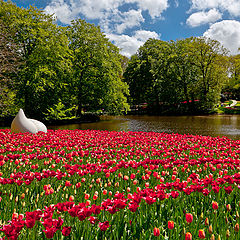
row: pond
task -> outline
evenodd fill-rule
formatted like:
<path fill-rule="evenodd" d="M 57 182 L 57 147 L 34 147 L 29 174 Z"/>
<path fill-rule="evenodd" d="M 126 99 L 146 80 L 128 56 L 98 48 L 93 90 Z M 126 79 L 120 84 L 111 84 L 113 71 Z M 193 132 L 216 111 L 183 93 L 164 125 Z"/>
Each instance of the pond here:
<path fill-rule="evenodd" d="M 235 140 L 240 139 L 240 115 L 207 115 L 203 116 L 126 116 L 106 117 L 102 117 L 101 122 L 91 123 L 74 124 L 68 125 L 48 126 L 48 129 L 91 129 L 99 130 L 120 131 L 149 131 L 171 133 L 187 134 L 202 135 L 206 135 L 215 137 L 220 136 L 226 136 L 230 138 Z"/>

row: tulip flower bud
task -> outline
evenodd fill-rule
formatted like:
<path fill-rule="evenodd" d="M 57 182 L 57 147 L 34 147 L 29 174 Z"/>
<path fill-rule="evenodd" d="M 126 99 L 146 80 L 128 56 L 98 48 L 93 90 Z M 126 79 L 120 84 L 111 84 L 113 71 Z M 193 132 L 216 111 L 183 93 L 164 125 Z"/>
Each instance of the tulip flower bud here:
<path fill-rule="evenodd" d="M 160 229 L 156 227 L 155 227 L 153 232 L 154 234 L 154 236 L 159 236 L 160 234 Z"/>
<path fill-rule="evenodd" d="M 209 219 L 207 217 L 205 220 L 205 225 L 208 226 L 209 224 Z"/>
<path fill-rule="evenodd" d="M 189 232 L 188 231 L 185 235 L 185 240 L 192 240 L 192 234 Z"/>
<path fill-rule="evenodd" d="M 240 224 L 236 223 L 234 228 L 235 232 L 239 232 L 239 225 Z"/>
<path fill-rule="evenodd" d="M 214 201 L 212 203 L 212 208 L 215 210 L 219 209 L 218 208 L 218 203 Z"/>
<path fill-rule="evenodd" d="M 230 231 L 228 229 L 226 232 L 226 237 L 229 238 L 230 236 Z"/>
<path fill-rule="evenodd" d="M 205 231 L 202 229 L 200 229 L 198 233 L 198 235 L 200 239 L 204 239 L 205 237 Z"/>
<path fill-rule="evenodd" d="M 107 190 L 105 188 L 102 193 L 104 194 L 102 195 L 106 195 L 107 194 Z"/>
<path fill-rule="evenodd" d="M 168 229 L 173 229 L 174 227 L 174 222 L 172 221 L 168 221 Z"/>
<path fill-rule="evenodd" d="M 212 234 L 210 240 L 215 240 L 215 238 L 214 234 Z"/>
<path fill-rule="evenodd" d="M 185 218 L 188 223 L 191 223 L 193 220 L 193 215 L 190 213 L 186 213 Z"/>
<path fill-rule="evenodd" d="M 21 195 L 21 199 L 24 199 L 25 197 L 25 193 L 22 193 Z"/>
<path fill-rule="evenodd" d="M 213 232 L 212 225 L 210 225 L 208 231 L 211 235 Z"/>
<path fill-rule="evenodd" d="M 74 200 L 74 196 L 72 195 L 70 195 L 69 200 L 71 202 L 75 201 Z"/>
<path fill-rule="evenodd" d="M 231 205 L 229 204 L 227 204 L 226 209 L 227 207 L 227 211 L 231 211 Z"/>

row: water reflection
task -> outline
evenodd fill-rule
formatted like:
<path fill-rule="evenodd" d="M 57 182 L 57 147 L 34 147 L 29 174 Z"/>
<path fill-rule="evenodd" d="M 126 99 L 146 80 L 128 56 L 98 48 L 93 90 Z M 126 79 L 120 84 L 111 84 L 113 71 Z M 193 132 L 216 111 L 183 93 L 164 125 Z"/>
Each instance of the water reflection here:
<path fill-rule="evenodd" d="M 226 136 L 233 139 L 240 139 L 240 115 L 210 115 L 208 116 L 129 116 L 107 117 L 103 117 L 101 122 L 94 123 L 90 123 L 76 124 L 56 126 L 48 126 L 49 129 L 93 129 L 98 130 L 121 131 L 150 131 L 172 133 L 189 134 L 193 134 L 215 136 Z"/>

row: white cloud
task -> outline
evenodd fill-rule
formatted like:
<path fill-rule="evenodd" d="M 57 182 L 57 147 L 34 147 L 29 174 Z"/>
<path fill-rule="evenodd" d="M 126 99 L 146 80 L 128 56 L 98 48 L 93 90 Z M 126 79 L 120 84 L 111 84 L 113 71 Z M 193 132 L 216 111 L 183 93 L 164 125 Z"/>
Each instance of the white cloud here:
<path fill-rule="evenodd" d="M 222 14 L 217 10 L 216 9 L 212 9 L 207 12 L 203 11 L 194 13 L 187 19 L 187 24 L 192 27 L 196 27 L 201 25 L 209 23 L 213 23 L 222 18 Z"/>
<path fill-rule="evenodd" d="M 214 24 L 210 26 L 210 27 L 203 35 L 203 36 L 208 37 L 212 39 L 218 40 L 223 46 L 229 50 L 232 55 L 239 54 L 238 48 L 240 47 L 240 23 L 239 21 L 231 20 L 224 20 L 222 21 Z"/>
<path fill-rule="evenodd" d="M 78 12 L 82 14 L 89 19 L 96 19 L 105 17 L 105 14 L 112 13 L 110 12 L 115 12 L 117 8 L 121 5 L 122 1 L 122 0 L 80 0 L 82 1 L 76 0 L 70 0 L 70 2 L 76 4 L 78 7 Z"/>
<path fill-rule="evenodd" d="M 121 14 L 122 20 L 121 18 L 122 23 L 117 25 L 116 28 L 117 33 L 123 33 L 127 28 L 131 28 L 137 26 L 139 26 L 141 22 L 144 22 L 144 19 L 142 15 L 140 10 L 131 10 L 127 12 L 123 12 L 125 13 Z"/>
<path fill-rule="evenodd" d="M 226 11 L 230 13 L 231 15 L 236 16 L 240 16 L 240 1 L 238 0 L 191 0 L 192 6 L 191 5 L 191 10 L 205 10 L 209 9 L 216 8 L 221 11 Z"/>
<path fill-rule="evenodd" d="M 86 18 L 91 19 L 99 19 L 104 18 L 110 13 L 114 15 L 114 13 L 118 8 L 121 4 L 122 0 L 84 0 L 78 1 L 80 0 L 51 0 L 50 4 L 44 9 L 46 12 L 51 13 L 55 13 L 59 21 L 60 21 L 67 24 L 69 23 L 76 18 L 81 14 L 85 16 Z"/>
<path fill-rule="evenodd" d="M 50 14 L 54 14 L 57 18 L 59 20 L 63 23 L 66 24 L 70 24 L 73 19 L 77 16 L 77 13 L 75 13 L 73 6 L 69 5 L 64 2 L 64 0 L 53 0 L 50 5 L 46 6 L 46 8 L 44 9 L 46 13 Z"/>
<path fill-rule="evenodd" d="M 107 36 L 111 42 L 112 40 L 114 44 L 119 47 L 121 51 L 120 51 L 122 55 L 129 57 L 130 57 L 134 54 L 135 54 L 139 47 L 143 45 L 146 41 L 147 39 L 152 38 L 159 38 L 159 35 L 155 32 L 147 31 L 143 30 L 139 30 L 135 32 L 133 36 L 123 35 L 111 34 L 107 34 Z"/>
<path fill-rule="evenodd" d="M 143 30 L 135 31 L 133 35 L 129 36 L 123 33 L 128 29 L 135 27 L 139 27 L 145 20 L 143 16 L 143 11 L 145 15 L 147 12 L 152 19 L 162 18 L 162 13 L 169 7 L 168 0 L 52 0 L 45 9 L 46 12 L 56 15 L 59 21 L 66 24 L 70 24 L 70 21 L 82 16 L 88 20 L 96 20 L 102 29 L 113 43 L 114 43 L 121 49 L 121 53 L 129 57 L 136 52 L 139 47 L 149 38 L 158 38 L 159 36 L 156 32 L 146 31 Z M 179 2 L 175 0 L 176 4 Z"/>
<path fill-rule="evenodd" d="M 169 7 L 168 0 L 106 0 L 51 0 L 50 4 L 46 6 L 45 11 L 52 14 L 55 13 L 59 21 L 68 24 L 74 19 L 82 15 L 88 19 L 92 19 L 99 20 L 100 24 L 103 24 L 102 28 L 109 30 L 117 30 L 118 33 L 122 32 L 128 28 L 139 26 L 140 23 L 144 21 L 142 14 L 143 11 L 147 11 L 152 18 L 161 17 L 162 13 Z M 135 4 L 135 8 L 130 8 L 125 11 L 118 10 L 125 5 L 130 3 Z"/>
<path fill-rule="evenodd" d="M 141 10 L 148 11 L 151 17 L 153 18 L 157 17 L 161 17 L 162 12 L 166 10 L 169 7 L 168 0 L 134 0 L 126 0 L 126 2 L 131 3 L 137 3 L 137 4 Z"/>
<path fill-rule="evenodd" d="M 135 32 L 134 37 L 139 40 L 145 42 L 150 38 L 158 39 L 160 38 L 159 34 L 153 31 L 141 30 L 139 30 Z"/>

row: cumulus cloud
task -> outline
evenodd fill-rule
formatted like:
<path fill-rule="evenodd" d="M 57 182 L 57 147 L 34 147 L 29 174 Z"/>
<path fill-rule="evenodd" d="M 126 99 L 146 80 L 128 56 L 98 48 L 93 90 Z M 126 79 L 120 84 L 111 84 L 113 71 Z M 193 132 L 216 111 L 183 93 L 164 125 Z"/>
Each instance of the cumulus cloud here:
<path fill-rule="evenodd" d="M 50 14 L 54 14 L 57 18 L 59 20 L 63 23 L 66 24 L 70 24 L 71 22 L 78 14 L 74 8 L 74 6 L 72 5 L 70 5 L 64 2 L 64 0 L 53 0 L 50 5 L 46 6 L 46 8 L 44 9 L 46 13 Z"/>
<path fill-rule="evenodd" d="M 139 30 L 135 32 L 133 36 L 123 35 L 111 34 L 107 34 L 107 36 L 109 39 L 111 41 L 120 48 L 122 56 L 123 55 L 129 57 L 131 57 L 131 55 L 135 54 L 139 47 L 143 45 L 146 41 L 146 40 L 150 38 L 154 38 L 158 39 L 160 37 L 156 32 L 141 30 Z"/>
<path fill-rule="evenodd" d="M 238 0 L 191 0 L 191 10 L 196 10 L 200 11 L 201 10 L 205 10 L 215 8 L 223 12 L 226 11 L 228 12 L 235 17 L 240 16 L 240 1 Z"/>
<path fill-rule="evenodd" d="M 212 9 L 207 12 L 203 11 L 202 11 L 194 13 L 187 19 L 187 24 L 192 27 L 196 27 L 201 25 L 209 23 L 213 23 L 222 18 L 222 14 L 217 10 L 216 9 Z"/>
<path fill-rule="evenodd" d="M 118 10 L 118 8 L 121 4 L 122 0 L 97 0 L 99 1 L 91 0 L 80 0 L 82 1 L 76 0 L 50 0 L 52 1 L 48 4 L 44 10 L 48 13 L 55 13 L 59 21 L 68 24 L 73 20 L 81 15 L 82 15 L 88 19 L 100 19 L 105 18 L 110 15 L 115 15 Z"/>
<path fill-rule="evenodd" d="M 150 16 L 153 18 L 157 17 L 161 17 L 162 12 L 166 10 L 169 7 L 168 0 L 157 0 L 159 1 L 153 0 L 126 0 L 127 3 L 136 3 L 141 10 L 148 11 Z"/>
<path fill-rule="evenodd" d="M 222 21 L 214 24 L 210 26 L 210 27 L 203 35 L 203 36 L 208 37 L 212 39 L 218 40 L 223 46 L 229 50 L 232 55 L 239 54 L 238 48 L 240 47 L 240 23 L 239 21 L 231 20 L 224 20 Z"/>
<path fill-rule="evenodd" d="M 129 57 L 136 52 L 139 47 L 149 38 L 159 38 L 159 35 L 155 32 L 141 30 L 137 31 L 131 36 L 124 34 L 125 31 L 141 25 L 145 20 L 144 15 L 145 17 L 147 13 L 149 18 L 155 19 L 157 18 L 162 19 L 162 13 L 169 7 L 168 0 L 96 0 L 52 0 L 44 10 L 48 13 L 55 14 L 58 20 L 66 24 L 70 24 L 71 21 L 79 17 L 85 18 L 88 20 L 95 20 L 111 41 L 121 49 L 121 53 L 126 56 Z M 178 0 L 175 0 L 177 6 Z"/>
<path fill-rule="evenodd" d="M 147 11 L 151 18 L 161 17 L 162 13 L 169 7 L 168 0 L 106 0 L 65 0 L 51 0 L 50 4 L 44 9 L 48 13 L 55 14 L 58 20 L 66 24 L 68 24 L 74 19 L 82 15 L 86 18 L 89 19 L 99 20 L 100 24 L 103 24 L 103 29 L 117 30 L 118 33 L 122 32 L 128 28 L 139 26 L 140 23 L 144 21 L 142 14 L 143 11 Z M 124 11 L 120 8 L 128 4 L 135 4 L 135 8 L 131 8 Z"/>
<path fill-rule="evenodd" d="M 127 28 L 131 28 L 137 26 L 139 26 L 141 22 L 144 22 L 144 19 L 142 15 L 140 10 L 130 10 L 130 11 L 122 13 L 121 15 L 121 19 L 120 24 L 116 25 L 116 32 L 119 33 L 123 33 Z"/>

